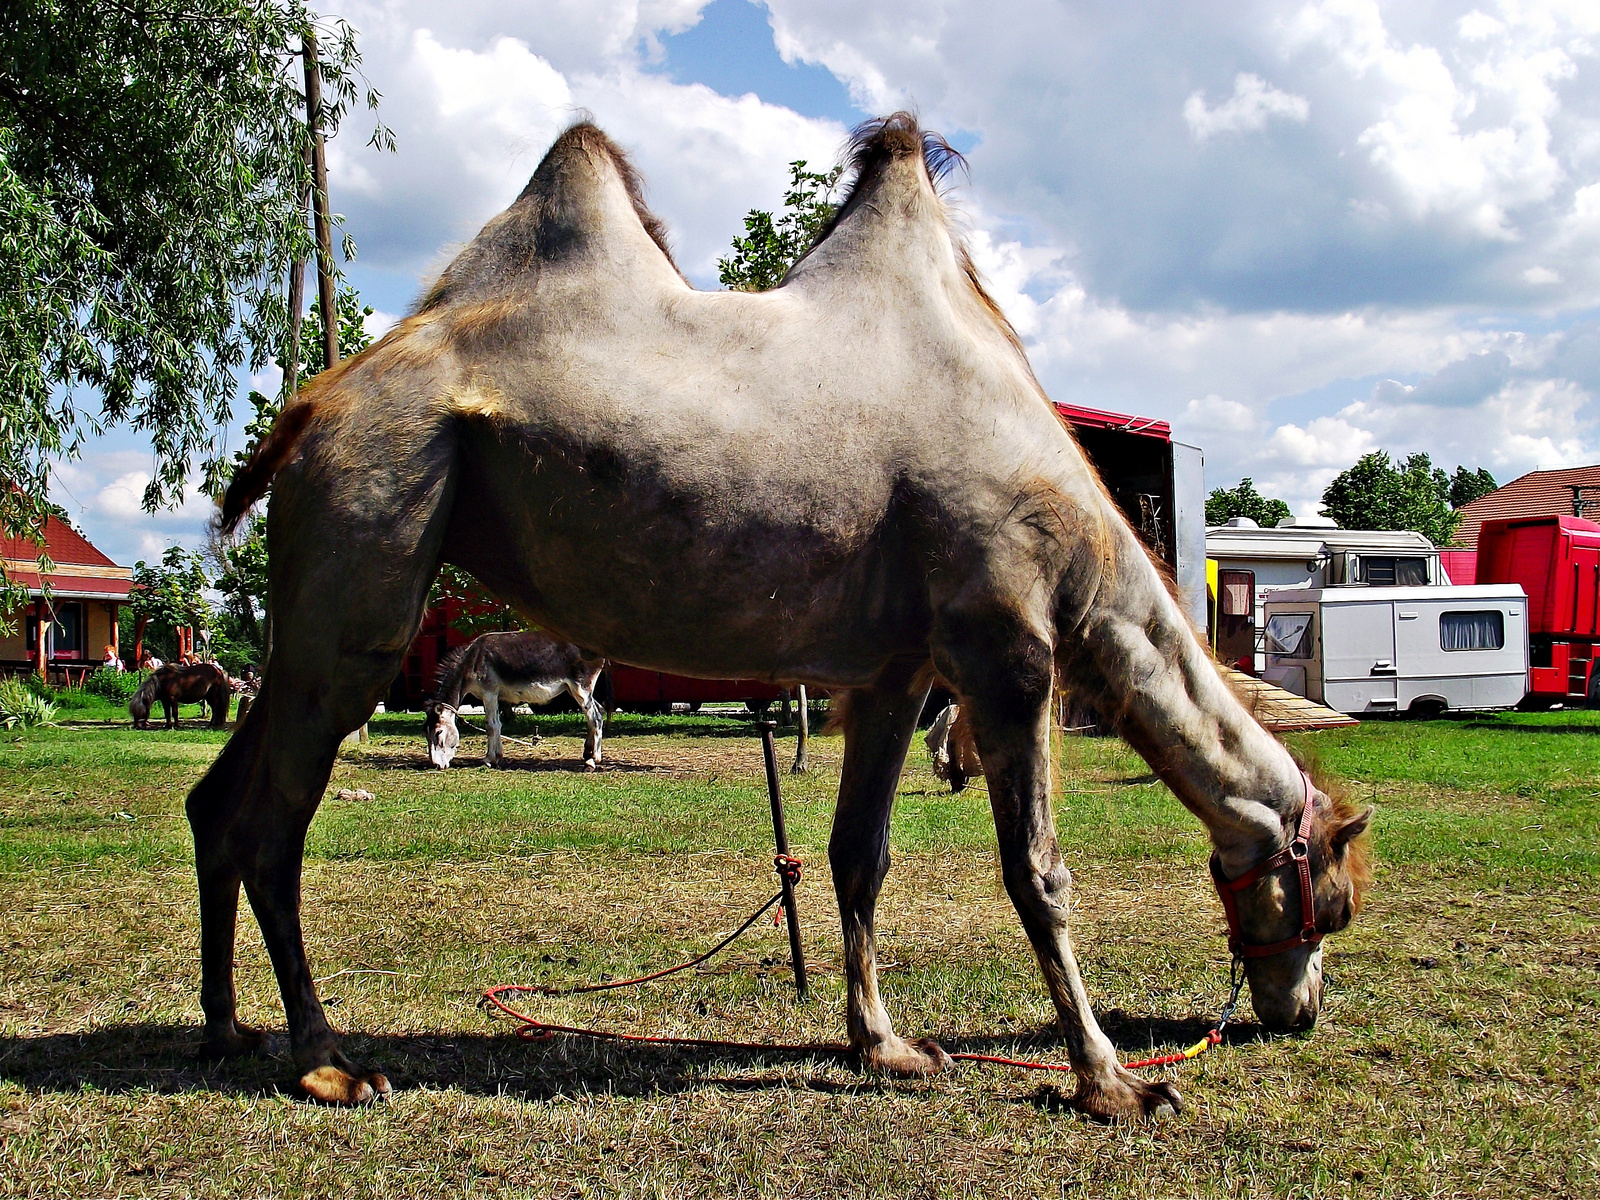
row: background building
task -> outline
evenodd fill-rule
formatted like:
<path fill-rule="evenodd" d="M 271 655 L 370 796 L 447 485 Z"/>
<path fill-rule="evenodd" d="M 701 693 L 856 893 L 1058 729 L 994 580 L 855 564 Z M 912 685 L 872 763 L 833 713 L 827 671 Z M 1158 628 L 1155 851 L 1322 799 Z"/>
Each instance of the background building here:
<path fill-rule="evenodd" d="M 60 678 L 99 666 L 105 645 L 118 645 L 118 609 L 127 599 L 131 586 L 131 569 L 117 565 L 65 522 L 52 514 L 44 528 L 44 550 L 55 566 L 42 580 L 38 570 L 39 544 L 26 538 L 0 537 L 0 559 L 11 582 L 29 589 L 27 603 L 7 614 L 14 632 L 0 638 L 0 670 L 8 673 L 31 669 Z M 46 602 L 44 584 L 48 581 L 50 595 Z"/>

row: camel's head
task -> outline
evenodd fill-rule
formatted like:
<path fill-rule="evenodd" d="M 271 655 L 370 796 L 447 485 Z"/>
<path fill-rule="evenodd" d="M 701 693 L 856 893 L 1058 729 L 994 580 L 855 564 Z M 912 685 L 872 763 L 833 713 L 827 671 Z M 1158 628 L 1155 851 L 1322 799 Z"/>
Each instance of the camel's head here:
<path fill-rule="evenodd" d="M 456 721 L 456 711 L 451 705 L 431 701 L 426 708 L 426 732 L 430 759 L 435 766 L 443 769 L 449 767 L 459 747 L 460 735 Z"/>
<path fill-rule="evenodd" d="M 1313 788 L 1314 819 L 1308 841 L 1314 927 L 1324 936 L 1345 929 L 1359 909 L 1371 875 L 1367 834 L 1374 809 L 1357 810 L 1345 801 Z M 1311 1029 L 1319 1015 L 1322 996 L 1322 945 L 1298 945 L 1277 953 L 1244 959 L 1256 1016 L 1269 1030 L 1281 1032 Z M 1294 938 L 1303 928 L 1299 865 L 1292 860 L 1235 894 L 1240 935 L 1247 945 L 1263 946 Z"/>

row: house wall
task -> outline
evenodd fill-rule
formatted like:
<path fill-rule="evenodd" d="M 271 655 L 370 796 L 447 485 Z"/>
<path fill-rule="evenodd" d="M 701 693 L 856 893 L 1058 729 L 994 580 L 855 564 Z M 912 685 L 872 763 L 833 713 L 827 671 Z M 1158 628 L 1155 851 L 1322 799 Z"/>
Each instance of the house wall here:
<path fill-rule="evenodd" d="M 0 637 L 0 660 L 22 660 L 28 657 L 26 646 L 25 623 L 30 608 L 25 607 L 11 611 L 6 616 L 6 623 L 14 627 L 14 632 Z"/>
<path fill-rule="evenodd" d="M 99 663 L 105 645 L 115 640 L 109 602 L 93 600 L 67 601 L 83 605 L 85 636 L 81 659 L 73 660 L 88 663 Z M 6 620 L 16 627 L 12 633 L 0 637 L 0 660 L 23 661 L 35 658 L 26 645 L 26 623 L 33 613 L 33 607 L 31 603 L 9 613 Z"/>
<path fill-rule="evenodd" d="M 84 656 L 86 661 L 97 663 L 101 661 L 105 645 L 115 640 L 111 621 L 109 604 L 97 601 L 85 601 L 86 633 Z"/>

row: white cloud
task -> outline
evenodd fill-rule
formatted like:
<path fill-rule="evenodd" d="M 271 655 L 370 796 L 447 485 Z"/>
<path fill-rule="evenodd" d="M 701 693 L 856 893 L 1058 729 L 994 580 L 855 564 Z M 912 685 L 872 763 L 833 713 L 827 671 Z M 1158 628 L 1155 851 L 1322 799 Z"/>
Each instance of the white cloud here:
<path fill-rule="evenodd" d="M 1305 98 L 1276 89 L 1254 73 L 1240 73 L 1235 77 L 1233 95 L 1213 108 L 1208 108 L 1202 91 L 1194 91 L 1185 102 L 1183 116 L 1195 140 L 1202 142 L 1221 133 L 1232 133 L 1262 130 L 1272 118 L 1305 124 L 1309 114 L 1309 103 Z"/>
<path fill-rule="evenodd" d="M 363 329 L 366 335 L 375 341 L 379 339 L 401 319 L 398 315 L 375 309 L 363 318 Z"/>
<path fill-rule="evenodd" d="M 1318 417 L 1304 427 L 1291 423 L 1279 426 L 1266 442 L 1267 457 L 1297 467 L 1321 468 L 1336 471 L 1377 447 L 1376 440 L 1370 431 L 1354 425 L 1340 417 Z"/>
<path fill-rule="evenodd" d="M 730 97 L 642 69 L 633 47 L 649 27 L 640 12 L 623 22 L 615 6 L 604 11 L 631 33 L 610 53 L 570 53 L 584 68 L 563 70 L 544 54 L 546 30 L 539 29 L 540 45 L 504 33 L 475 45 L 456 24 L 419 28 L 401 40 L 392 29 L 382 56 L 395 101 L 385 110 L 402 150 L 390 156 L 353 144 L 329 152 L 334 188 L 349 185 L 340 202 L 362 246 L 362 261 L 412 272 L 420 281 L 517 195 L 552 140 L 577 117 L 588 114 L 627 150 L 646 178 L 650 203 L 667 217 L 681 265 L 692 275 L 714 283 L 715 263 L 750 207 L 779 205 L 790 159 L 802 157 L 824 165 L 835 160 L 846 131 L 834 122 L 806 118 L 752 95 Z M 702 6 L 662 5 L 656 32 L 672 28 Z"/>
<path fill-rule="evenodd" d="M 1206 449 L 1209 482 L 1226 485 L 1246 473 L 1302 511 L 1359 452 L 1377 447 L 1511 473 L 1553 461 L 1600 457 L 1600 20 L 1594 0 L 1490 0 L 1477 9 L 1381 6 L 1371 0 L 1264 0 L 1260 5 L 1072 6 L 1036 0 L 765 0 L 782 59 L 826 66 L 869 111 L 917 106 L 928 125 L 969 138 L 973 186 L 957 190 L 977 263 L 1026 342 L 1046 388 L 1058 399 L 1165 418 Z M 789 159 L 832 162 L 845 133 L 841 125 L 657 73 L 662 38 L 699 20 L 708 0 L 541 0 L 510 6 L 479 0 L 348 0 L 399 153 L 364 150 L 359 117 L 330 148 L 334 198 L 363 250 L 357 268 L 419 282 L 516 195 L 554 135 L 585 109 L 634 156 L 685 270 L 706 285 L 747 209 L 779 204 Z M 130 513 L 150 458 L 100 452 L 60 475 L 125 559 L 151 530 L 198 541 L 197 509 L 157 522 Z M 275 392 L 275 366 L 249 382 Z M 388 311 L 368 320 L 375 335 L 395 320 Z"/>
<path fill-rule="evenodd" d="M 1319 46 L 1329 51 L 1355 84 L 1381 97 L 1376 118 L 1355 140 L 1388 175 L 1415 218 L 1437 213 L 1458 218 L 1479 236 L 1512 242 L 1524 236 L 1512 210 L 1552 200 L 1568 176 L 1556 148 L 1552 124 L 1562 108 L 1559 88 L 1577 74 L 1576 57 L 1594 54 L 1584 22 L 1551 7 L 1507 5 L 1505 24 L 1476 11 L 1460 21 L 1454 55 L 1445 45 L 1402 44 L 1389 30 L 1376 0 L 1321 0 L 1304 6 L 1288 25 L 1290 47 Z"/>
<path fill-rule="evenodd" d="M 118 477 L 99 491 L 92 502 L 92 507 L 101 515 L 117 520 L 125 521 L 138 519 L 143 515 L 142 502 L 144 490 L 151 480 L 149 472 L 128 472 Z"/>

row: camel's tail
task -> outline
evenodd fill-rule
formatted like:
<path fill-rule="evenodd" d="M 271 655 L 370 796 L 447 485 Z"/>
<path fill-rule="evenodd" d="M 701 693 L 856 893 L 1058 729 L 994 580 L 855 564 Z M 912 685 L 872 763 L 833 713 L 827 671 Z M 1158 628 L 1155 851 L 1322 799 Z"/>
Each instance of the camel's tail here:
<path fill-rule="evenodd" d="M 259 443 L 246 462 L 234 475 L 228 487 L 222 504 L 221 529 L 224 534 L 231 533 L 245 514 L 266 492 L 276 474 L 289 458 L 313 414 L 314 404 L 308 400 L 300 400 L 286 408 L 277 419 L 269 435 Z"/>

